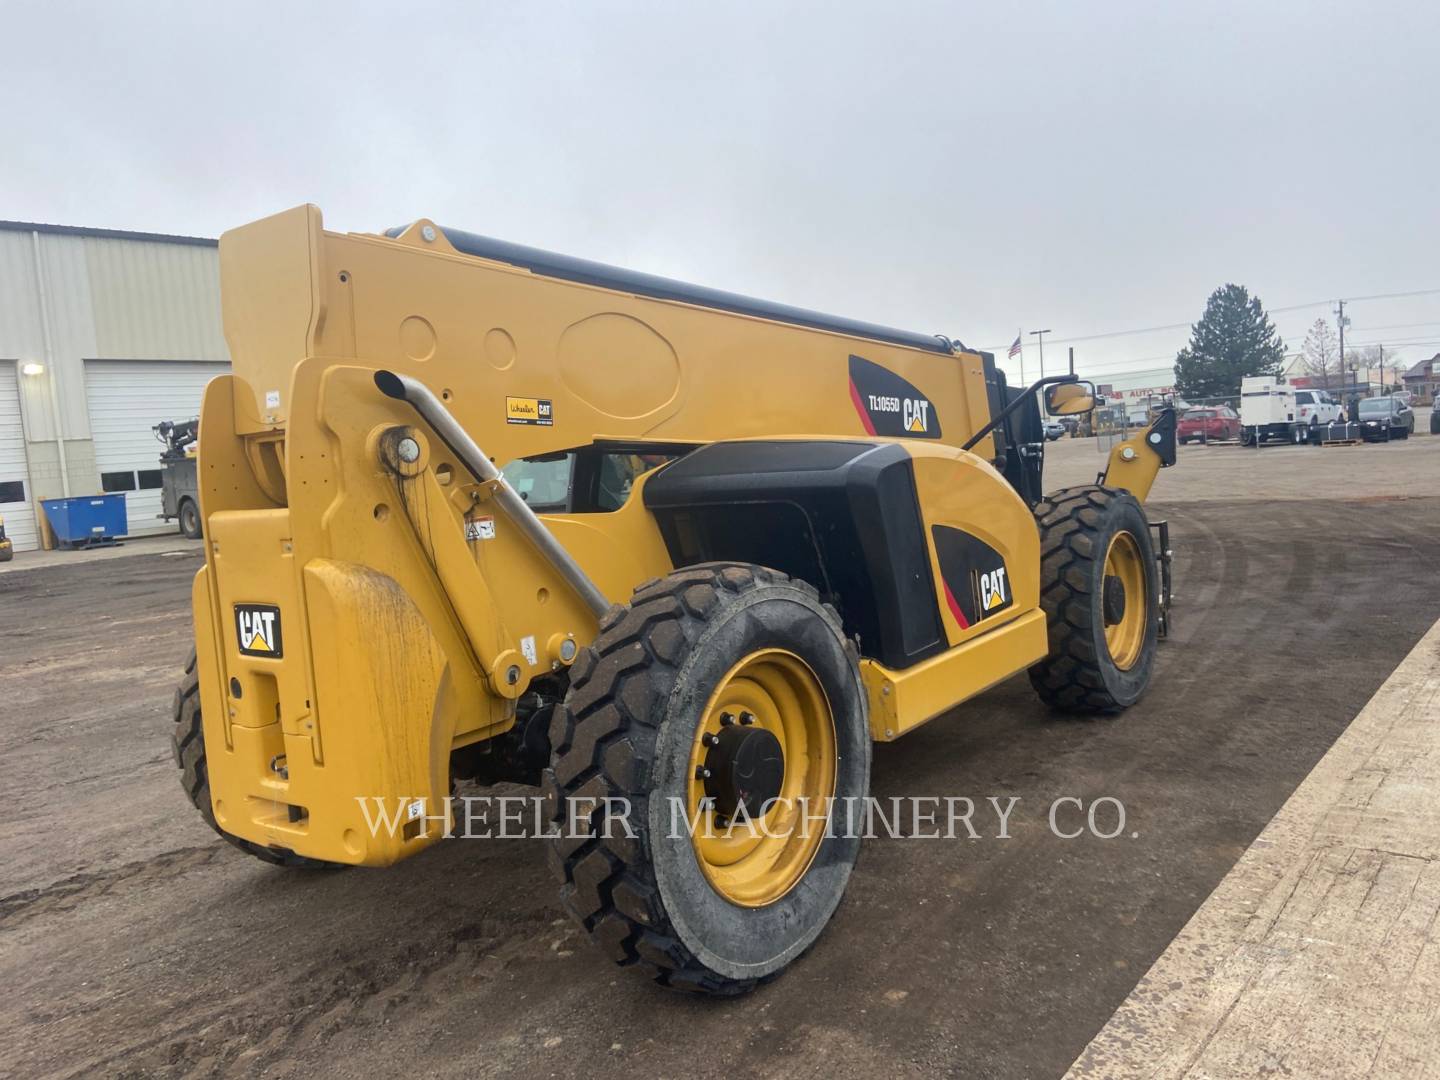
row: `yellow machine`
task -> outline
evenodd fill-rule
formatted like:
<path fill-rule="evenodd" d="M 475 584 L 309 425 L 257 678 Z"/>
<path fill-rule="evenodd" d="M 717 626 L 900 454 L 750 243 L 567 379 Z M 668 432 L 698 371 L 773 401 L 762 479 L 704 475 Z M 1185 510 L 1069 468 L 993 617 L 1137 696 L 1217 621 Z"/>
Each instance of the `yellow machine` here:
<path fill-rule="evenodd" d="M 326 233 L 315 207 L 301 207 L 227 233 L 220 244 L 224 320 L 234 371 L 208 385 L 199 426 L 199 489 L 207 562 L 193 582 L 196 655 L 176 695 L 175 753 L 189 798 L 223 836 L 255 857 L 284 866 L 391 865 L 450 832 L 454 782 L 514 780 L 541 785 L 564 904 L 609 955 L 670 987 L 739 993 L 774 975 L 815 940 L 839 902 L 860 844 L 873 741 L 890 741 L 1022 670 L 1050 705 L 1070 712 L 1112 713 L 1134 702 L 1149 683 L 1168 582 L 1140 504 L 1159 468 L 1174 462 L 1173 413 L 1115 448 L 1098 483 L 1042 497 L 1038 392 L 1054 415 L 1089 411 L 1094 389 L 1068 375 L 1011 390 L 990 356 L 940 338 L 841 319 L 520 247 L 420 221 L 386 235 Z"/>

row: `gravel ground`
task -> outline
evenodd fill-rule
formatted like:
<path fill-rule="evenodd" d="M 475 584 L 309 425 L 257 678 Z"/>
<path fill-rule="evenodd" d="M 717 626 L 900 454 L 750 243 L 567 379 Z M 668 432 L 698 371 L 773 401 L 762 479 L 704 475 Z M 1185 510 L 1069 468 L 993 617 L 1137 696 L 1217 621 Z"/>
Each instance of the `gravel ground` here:
<path fill-rule="evenodd" d="M 0 578 L 7 633 L 0 665 L 0 783 L 13 802 L 0 824 L 1 1075 L 41 1075 L 646 1075 L 1058 1077 L 1437 614 L 1433 580 L 1440 548 L 1439 438 L 1353 449 L 1187 447 L 1155 487 L 1153 514 L 1170 518 L 1177 552 L 1176 626 L 1147 699 L 1118 719 L 1077 724 L 1046 713 L 1022 679 L 1010 681 L 892 745 L 875 748 L 874 794 L 1018 798 L 1005 840 L 977 813 L 978 840 L 883 839 L 867 843 L 845 904 L 814 950 L 779 981 L 738 1002 L 697 1001 L 669 994 L 612 969 L 562 917 L 540 845 L 532 840 L 453 841 L 390 870 L 311 874 L 266 868 L 217 840 L 183 799 L 168 750 L 170 689 L 189 645 L 188 581 L 200 562 L 193 551 L 54 565 Z M 1117 839 L 1058 839 L 1047 826 L 1048 807 L 1063 796 L 1121 799 L 1128 813 Z M 1052 487 L 1091 478 L 1098 457 L 1092 444 L 1062 442 L 1051 448 Z"/>

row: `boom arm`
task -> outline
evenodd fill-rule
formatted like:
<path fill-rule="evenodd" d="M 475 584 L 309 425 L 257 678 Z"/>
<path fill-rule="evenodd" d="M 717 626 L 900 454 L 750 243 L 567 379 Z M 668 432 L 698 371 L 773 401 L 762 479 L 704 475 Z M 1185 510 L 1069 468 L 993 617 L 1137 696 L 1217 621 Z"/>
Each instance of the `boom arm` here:
<path fill-rule="evenodd" d="M 1159 470 L 1173 465 L 1176 460 L 1176 414 L 1173 408 L 1162 409 L 1146 429 L 1112 447 L 1105 470 L 1098 476 L 1098 483 L 1127 490 L 1143 503 Z"/>

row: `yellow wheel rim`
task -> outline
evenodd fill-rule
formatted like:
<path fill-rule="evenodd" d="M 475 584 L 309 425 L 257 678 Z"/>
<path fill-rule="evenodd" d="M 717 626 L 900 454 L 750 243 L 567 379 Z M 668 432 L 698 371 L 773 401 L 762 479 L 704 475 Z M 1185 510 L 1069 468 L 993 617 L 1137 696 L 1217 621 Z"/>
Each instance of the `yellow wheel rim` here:
<path fill-rule="evenodd" d="M 1133 667 L 1140 657 L 1147 629 L 1148 598 L 1146 594 L 1146 571 L 1139 546 L 1130 532 L 1118 532 L 1111 540 L 1105 556 L 1102 604 L 1106 645 L 1113 663 L 1122 671 Z"/>
<path fill-rule="evenodd" d="M 836 734 L 831 708 L 815 673 L 797 655 L 781 649 L 764 649 L 748 655 L 728 672 L 711 696 L 695 733 L 689 765 L 687 800 L 690 819 L 696 822 L 692 841 L 699 865 L 712 887 L 730 902 L 745 907 L 762 907 L 783 898 L 805 875 L 825 835 L 825 816 L 836 788 Z M 742 727 L 763 729 L 779 741 L 784 763 L 777 796 L 766 812 L 727 818 L 708 800 L 704 772 L 723 730 L 743 723 Z"/>

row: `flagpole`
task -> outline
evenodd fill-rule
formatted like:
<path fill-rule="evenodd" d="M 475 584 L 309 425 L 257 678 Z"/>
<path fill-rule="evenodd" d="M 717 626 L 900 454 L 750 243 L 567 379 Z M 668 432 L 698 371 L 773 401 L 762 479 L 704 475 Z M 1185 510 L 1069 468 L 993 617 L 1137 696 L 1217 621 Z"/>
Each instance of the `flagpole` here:
<path fill-rule="evenodd" d="M 1017 341 L 1022 341 L 1022 346 L 1020 352 L 1020 386 L 1025 386 L 1023 351 L 1023 328 L 1017 328 Z"/>

